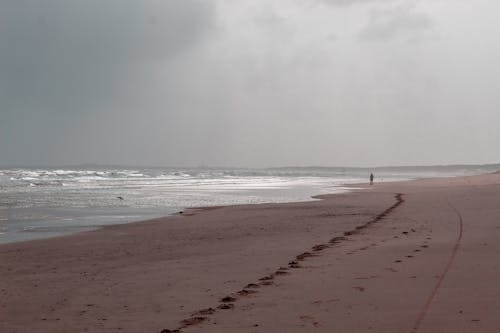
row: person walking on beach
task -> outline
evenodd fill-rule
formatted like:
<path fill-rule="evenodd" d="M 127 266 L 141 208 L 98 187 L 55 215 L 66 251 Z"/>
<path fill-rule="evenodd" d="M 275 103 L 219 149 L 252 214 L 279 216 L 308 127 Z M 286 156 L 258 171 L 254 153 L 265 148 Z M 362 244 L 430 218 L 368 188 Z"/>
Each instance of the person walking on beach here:
<path fill-rule="evenodd" d="M 373 185 L 374 176 L 372 172 L 370 175 L 370 185 Z"/>

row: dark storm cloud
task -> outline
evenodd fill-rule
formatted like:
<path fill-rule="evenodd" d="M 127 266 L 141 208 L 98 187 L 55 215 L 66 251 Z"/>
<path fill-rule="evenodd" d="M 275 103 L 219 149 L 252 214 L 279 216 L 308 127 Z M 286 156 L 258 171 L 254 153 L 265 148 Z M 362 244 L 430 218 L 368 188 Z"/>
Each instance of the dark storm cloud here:
<path fill-rule="evenodd" d="M 0 164 L 51 164 L 93 162 L 136 161 L 133 151 L 143 151 L 139 145 L 149 139 L 142 133 L 142 138 L 131 130 L 151 118 L 147 101 L 150 91 L 156 89 L 155 75 L 177 58 L 181 58 L 203 41 L 213 28 L 215 16 L 212 2 L 183 0 L 144 1 L 126 0 L 87 0 L 77 1 L 55 0 L 7 0 L 0 2 Z M 162 83 L 167 86 L 179 78 L 173 77 Z M 176 109 L 170 104 L 162 107 Z"/>
<path fill-rule="evenodd" d="M 209 30 L 213 20 L 213 11 L 209 2 L 197 1 L 168 1 L 98 0 L 75 1 L 57 0 L 3 1 L 0 6 L 0 44 L 2 51 L 0 58 L 0 97 L 2 101 L 2 113 L 20 113 L 24 110 L 45 112 L 81 112 L 112 97 L 114 92 L 122 83 L 133 79 L 138 67 L 165 61 L 195 44 Z"/>

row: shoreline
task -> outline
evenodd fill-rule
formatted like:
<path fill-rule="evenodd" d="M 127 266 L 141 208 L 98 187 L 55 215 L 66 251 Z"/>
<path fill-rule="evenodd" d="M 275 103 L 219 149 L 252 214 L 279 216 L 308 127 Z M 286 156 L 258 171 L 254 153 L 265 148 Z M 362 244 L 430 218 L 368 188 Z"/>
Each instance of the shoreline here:
<path fill-rule="evenodd" d="M 4 264 L 0 269 L 0 315 L 6 332 L 22 332 L 32 330 L 39 332 L 96 332 L 114 330 L 125 332 L 174 332 L 177 328 L 184 332 L 300 332 L 312 330 L 329 333 L 332 329 L 357 332 L 439 332 L 444 326 L 438 321 L 444 314 L 472 331 L 477 327 L 488 333 L 498 323 L 492 313 L 476 314 L 473 310 L 479 302 L 470 295 L 470 281 L 462 281 L 463 270 L 474 263 L 476 275 L 466 277 L 477 282 L 479 290 L 491 288 L 482 279 L 494 273 L 475 253 L 485 249 L 478 239 L 500 237 L 489 229 L 496 230 L 496 218 L 500 216 L 493 194 L 500 193 L 500 174 L 408 181 L 396 183 L 378 183 L 367 190 L 321 196 L 320 200 L 295 203 L 220 206 L 157 219 L 105 227 L 98 230 L 61 237 L 0 245 L 0 258 Z M 456 213 L 448 205 L 448 201 L 460 209 L 464 222 L 464 236 L 455 258 L 449 261 L 456 239 Z M 466 297 L 457 303 L 457 295 L 451 294 L 452 303 L 440 296 L 453 291 L 449 283 L 462 286 Z M 497 243 L 488 240 L 492 256 Z M 496 300 L 488 298 L 488 306 L 496 306 Z M 462 307 L 462 315 L 453 306 L 459 303 Z M 480 217 L 475 224 L 469 224 L 478 213 Z M 436 288 L 436 278 L 439 274 L 441 283 Z M 468 252 L 460 252 L 463 247 L 469 247 Z M 399 304 L 404 294 L 405 304 Z"/>
<path fill-rule="evenodd" d="M 321 196 L 328 196 L 351 192 L 348 188 L 355 184 L 342 184 L 334 186 L 339 190 L 335 193 L 324 193 L 311 195 L 306 199 L 300 200 L 284 201 L 274 202 L 274 201 L 254 203 L 245 203 L 233 204 L 229 203 L 224 205 L 204 206 L 180 207 L 177 211 L 164 215 L 159 214 L 155 217 L 142 217 L 128 221 L 129 222 L 108 223 L 100 225 L 70 225 L 58 227 L 50 227 L 50 229 L 59 229 L 64 231 L 54 231 L 55 234 L 49 236 L 45 236 L 1 242 L 0 245 L 10 244 L 52 239 L 71 236 L 77 234 L 93 232 L 106 228 L 111 227 L 145 222 L 160 219 L 165 219 L 181 215 L 193 215 L 190 212 L 202 211 L 206 209 L 218 208 L 236 206 L 250 205 L 283 204 L 289 204 L 307 202 L 318 200 L 321 200 Z M 83 229 L 78 231 L 68 231 L 73 229 Z M 38 230 L 39 227 L 33 227 L 34 230 Z M 21 232 L 34 232 L 25 230 Z M 39 228 L 44 230 L 44 227 Z"/>
<path fill-rule="evenodd" d="M 141 217 L 135 218 L 128 221 L 110 222 L 99 225 L 90 224 L 78 225 L 52 226 L 41 227 L 37 226 L 33 226 L 28 230 L 17 232 L 22 234 L 27 233 L 33 233 L 44 234 L 44 236 L 26 237 L 13 237 L 13 240 L 1 241 L 0 245 L 56 238 L 70 236 L 76 234 L 96 231 L 111 226 L 123 225 L 158 219 L 162 219 L 178 215 L 180 212 L 194 210 L 201 210 L 208 207 L 223 207 L 245 205 L 275 204 L 288 203 L 297 203 L 317 200 L 321 200 L 322 197 L 355 191 L 361 189 L 370 189 L 369 182 L 364 183 L 351 183 L 337 184 L 333 187 L 338 188 L 338 192 L 314 194 L 311 194 L 307 199 L 286 201 L 274 201 L 254 203 L 224 204 L 225 205 L 205 206 L 177 207 L 178 210 L 167 214 L 159 213 L 155 214 L 149 213 Z M 412 178 L 401 180 L 381 180 L 376 184 L 385 184 L 417 181 L 427 179 L 436 179 L 462 177 L 471 177 L 469 176 L 450 176 L 446 177 Z M 86 216 L 80 216 L 75 219 L 86 219 Z M 156 208 L 153 210 L 163 210 L 167 208 Z M 128 211 L 136 209 L 127 207 Z"/>
<path fill-rule="evenodd" d="M 346 183 L 334 186 L 333 190 L 338 192 L 328 193 L 310 194 L 307 198 L 299 199 L 288 198 L 289 201 L 266 201 L 255 203 L 248 202 L 220 204 L 211 206 L 194 206 L 178 207 L 170 212 L 165 212 L 175 207 L 159 208 L 161 207 L 151 208 L 157 213 L 146 213 L 142 212 L 143 216 L 134 218 L 128 221 L 110 222 L 102 224 L 92 224 L 74 225 L 70 224 L 61 226 L 36 226 L 36 222 L 29 230 L 17 231 L 19 233 L 38 232 L 35 230 L 45 230 L 37 233 L 43 234 L 47 231 L 53 235 L 29 238 L 19 237 L 15 237 L 11 240 L 0 242 L 0 245 L 56 238 L 70 236 L 76 234 L 95 231 L 106 227 L 124 225 L 158 219 L 163 219 L 177 215 L 181 212 L 190 211 L 202 210 L 206 208 L 217 207 L 223 207 L 247 205 L 275 204 L 288 203 L 297 203 L 318 200 L 316 197 L 324 195 L 330 195 L 348 192 Z M 108 215 L 104 217 L 110 221 L 116 216 L 121 218 L 123 214 L 119 210 L 115 210 L 115 214 L 110 214 L 110 212 L 106 212 Z M 85 220 L 89 217 L 93 216 L 90 212 L 96 211 L 91 208 L 84 208 L 89 210 L 88 215 L 80 215 L 75 217 L 76 220 Z M 144 208 L 130 207 L 126 207 L 125 215 L 138 210 L 144 210 Z M 68 209 L 58 207 L 53 210 L 61 209 L 64 211 Z M 44 208 L 37 207 L 33 209 L 43 210 Z M 113 208 L 109 207 L 104 209 L 112 211 Z M 78 231 L 70 231 L 74 229 L 83 229 Z M 133 214 L 142 214 L 139 211 Z M 97 208 L 97 210 L 104 210 L 101 208 Z M 58 216 L 56 219 L 60 219 Z"/>

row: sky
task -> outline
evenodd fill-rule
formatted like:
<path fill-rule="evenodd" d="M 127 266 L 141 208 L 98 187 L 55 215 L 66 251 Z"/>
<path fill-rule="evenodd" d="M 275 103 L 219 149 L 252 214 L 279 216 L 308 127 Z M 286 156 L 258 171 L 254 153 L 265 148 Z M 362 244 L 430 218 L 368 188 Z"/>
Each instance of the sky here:
<path fill-rule="evenodd" d="M 495 0 L 263 0 L 244 1 L 222 0 L 1 0 L 0 8 L 0 165 L 26 165 L 121 164 L 128 165 L 269 167 L 274 166 L 354 166 L 500 163 L 500 65 L 500 2 Z"/>

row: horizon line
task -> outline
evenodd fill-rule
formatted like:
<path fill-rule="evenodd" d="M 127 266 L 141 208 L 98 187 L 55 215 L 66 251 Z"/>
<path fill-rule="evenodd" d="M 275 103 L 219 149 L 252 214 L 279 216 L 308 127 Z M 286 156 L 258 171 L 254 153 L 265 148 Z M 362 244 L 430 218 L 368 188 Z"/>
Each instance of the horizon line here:
<path fill-rule="evenodd" d="M 98 163 L 75 163 L 55 165 L 43 164 L 37 165 L 15 164 L 0 164 L 0 169 L 23 168 L 27 169 L 42 168 L 48 168 L 52 169 L 63 168 L 93 167 L 106 168 L 116 167 L 125 168 L 156 168 L 185 169 L 200 169 L 204 168 L 209 169 L 310 169 L 314 168 L 319 169 L 373 169 L 396 168 L 433 168 L 456 167 L 487 167 L 500 166 L 500 162 L 494 163 L 463 163 L 441 164 L 429 164 L 415 165 L 411 164 L 395 165 L 354 166 L 311 165 L 304 165 L 262 166 L 240 166 L 206 165 L 186 166 L 188 165 L 154 165 L 134 164 Z"/>

